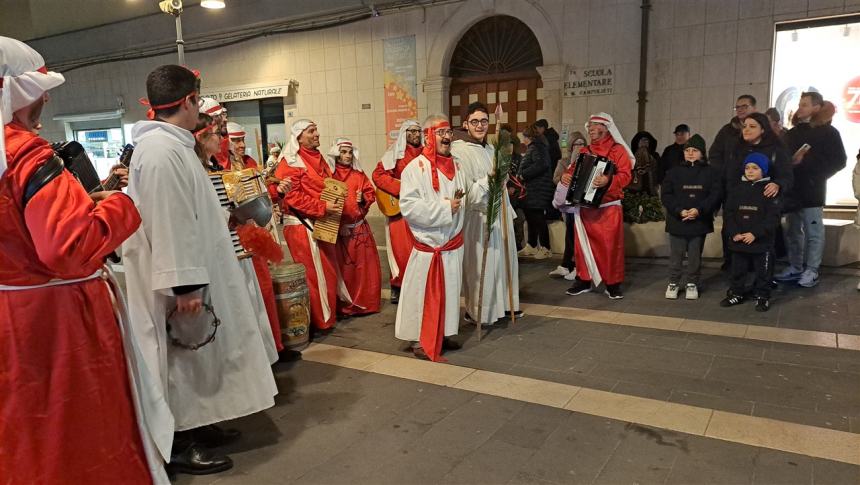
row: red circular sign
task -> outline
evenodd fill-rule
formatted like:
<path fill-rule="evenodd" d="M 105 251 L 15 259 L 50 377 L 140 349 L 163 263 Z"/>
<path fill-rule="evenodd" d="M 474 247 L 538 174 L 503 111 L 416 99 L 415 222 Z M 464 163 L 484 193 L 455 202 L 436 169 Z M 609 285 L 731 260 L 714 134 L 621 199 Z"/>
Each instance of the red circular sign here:
<path fill-rule="evenodd" d="M 860 75 L 850 80 L 845 86 L 843 93 L 843 98 L 845 114 L 846 118 L 851 122 L 860 123 Z"/>

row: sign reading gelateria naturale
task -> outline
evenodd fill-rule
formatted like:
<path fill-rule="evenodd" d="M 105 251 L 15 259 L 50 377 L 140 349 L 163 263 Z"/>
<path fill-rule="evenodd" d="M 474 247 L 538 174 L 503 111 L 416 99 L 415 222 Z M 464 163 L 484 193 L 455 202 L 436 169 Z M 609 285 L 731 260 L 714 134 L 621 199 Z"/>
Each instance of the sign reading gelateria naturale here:
<path fill-rule="evenodd" d="M 290 82 L 282 84 L 262 85 L 257 85 L 245 87 L 235 87 L 207 89 L 203 89 L 202 97 L 212 97 L 220 103 L 250 100 L 263 98 L 286 97 L 290 94 Z"/>
<path fill-rule="evenodd" d="M 609 95 L 613 93 L 614 81 L 614 66 L 604 66 L 600 67 L 574 68 L 569 69 L 567 81 L 563 84 L 564 97 L 603 95 Z"/>

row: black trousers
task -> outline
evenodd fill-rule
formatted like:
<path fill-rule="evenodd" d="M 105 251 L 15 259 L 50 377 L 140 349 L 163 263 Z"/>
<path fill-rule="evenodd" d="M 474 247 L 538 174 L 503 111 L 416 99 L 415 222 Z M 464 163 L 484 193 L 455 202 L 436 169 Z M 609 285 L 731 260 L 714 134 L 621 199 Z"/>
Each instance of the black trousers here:
<path fill-rule="evenodd" d="M 549 232 L 544 209 L 536 209 L 526 208 L 524 209 L 528 230 L 528 246 L 537 247 L 539 242 L 542 247 L 550 250 Z"/>
<path fill-rule="evenodd" d="M 561 266 L 566 268 L 571 271 L 573 271 L 575 267 L 575 243 L 574 239 L 575 235 L 575 223 L 573 214 L 565 213 L 563 215 L 565 222 L 565 246 Z"/>
<path fill-rule="evenodd" d="M 746 286 L 746 282 L 750 267 L 752 266 L 755 276 L 752 292 L 754 297 L 769 299 L 771 294 L 771 285 L 773 269 L 773 256 L 771 251 L 760 253 L 750 253 L 731 251 L 731 266 L 730 289 L 732 294 L 739 295 L 745 295 L 747 291 Z"/>

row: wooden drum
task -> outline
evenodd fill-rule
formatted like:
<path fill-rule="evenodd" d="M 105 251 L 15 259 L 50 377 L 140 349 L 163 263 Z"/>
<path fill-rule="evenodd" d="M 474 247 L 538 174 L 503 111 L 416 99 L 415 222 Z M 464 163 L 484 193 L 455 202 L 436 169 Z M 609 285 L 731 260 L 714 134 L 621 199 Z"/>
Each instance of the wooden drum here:
<path fill-rule="evenodd" d="M 282 339 L 285 348 L 299 351 L 307 347 L 309 343 L 310 315 L 310 307 L 309 294 L 306 282 L 305 266 L 301 264 L 283 264 L 272 267 L 271 271 L 275 297 L 279 320 L 281 325 Z"/>

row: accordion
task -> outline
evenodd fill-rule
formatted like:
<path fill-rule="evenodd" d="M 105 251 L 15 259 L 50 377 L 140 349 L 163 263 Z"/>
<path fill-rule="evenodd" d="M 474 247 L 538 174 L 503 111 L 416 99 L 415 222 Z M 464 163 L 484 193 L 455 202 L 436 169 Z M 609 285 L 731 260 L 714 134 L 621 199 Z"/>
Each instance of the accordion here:
<path fill-rule="evenodd" d="M 230 171 L 210 172 L 209 177 L 214 187 L 221 206 L 232 214 L 237 215 L 240 220 L 254 219 L 262 227 L 267 226 L 271 221 L 272 216 L 270 199 L 262 175 L 255 169 L 250 168 L 237 171 Z M 235 230 L 230 230 L 234 250 L 240 260 L 251 256 L 243 247 Z"/>
<path fill-rule="evenodd" d="M 82 145 L 78 141 L 56 142 L 51 147 L 55 152 L 63 161 L 66 169 L 70 171 L 78 180 L 88 193 L 104 190 L 96 170 Z"/>
<path fill-rule="evenodd" d="M 617 168 L 614 162 L 607 158 L 589 153 L 580 153 L 576 161 L 574 170 L 566 197 L 566 202 L 571 205 L 578 205 L 590 207 L 599 207 L 605 194 L 609 188 L 609 183 L 602 187 L 596 189 L 592 184 L 598 175 L 605 175 L 611 178 Z"/>

